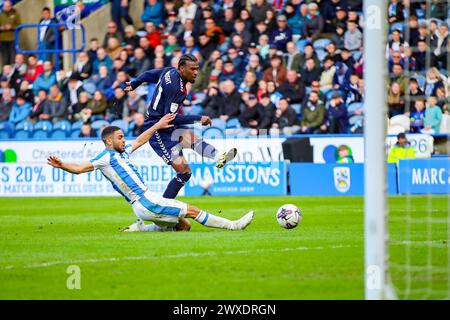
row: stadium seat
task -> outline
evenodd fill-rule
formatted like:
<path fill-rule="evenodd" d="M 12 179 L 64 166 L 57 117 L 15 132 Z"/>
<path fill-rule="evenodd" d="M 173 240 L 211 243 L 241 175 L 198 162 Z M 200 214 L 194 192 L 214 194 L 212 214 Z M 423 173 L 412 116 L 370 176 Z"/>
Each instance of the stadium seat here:
<path fill-rule="evenodd" d="M 391 33 L 394 30 L 398 29 L 402 32 L 403 32 L 405 27 L 405 23 L 403 22 L 396 22 L 391 25 L 389 30 L 390 30 Z"/>
<path fill-rule="evenodd" d="M 404 133 L 405 131 L 405 129 L 400 125 L 395 125 L 391 126 L 391 124 L 388 128 L 387 133 L 389 135 L 396 135 L 400 133 Z"/>
<path fill-rule="evenodd" d="M 35 139 L 47 139 L 49 134 L 49 132 L 45 130 L 41 129 L 37 129 L 39 130 L 35 130 L 32 134 L 32 138 Z"/>
<path fill-rule="evenodd" d="M 364 111 L 364 104 L 360 102 L 353 102 L 348 105 L 347 109 L 349 116 L 351 116 L 355 115 L 355 112 L 358 111 Z"/>
<path fill-rule="evenodd" d="M 70 135 L 71 138 L 78 138 L 80 133 L 80 130 L 73 130 Z"/>
<path fill-rule="evenodd" d="M 404 130 L 404 132 L 408 132 L 410 129 L 410 120 L 408 116 L 404 115 L 400 114 L 402 115 L 397 115 L 390 118 L 389 123 L 389 127 L 397 126 L 401 126 Z"/>
<path fill-rule="evenodd" d="M 327 51 L 326 51 L 322 49 L 317 49 L 316 52 L 317 56 L 320 61 L 323 61 L 327 55 L 328 54 Z"/>
<path fill-rule="evenodd" d="M 240 128 L 241 126 L 241 125 L 238 118 L 233 118 L 229 120 L 226 122 L 226 126 L 227 130 L 229 128 Z"/>
<path fill-rule="evenodd" d="M 357 115 L 353 116 L 352 115 L 349 119 L 349 122 L 350 126 L 356 125 L 356 124 L 364 122 L 363 121 L 363 116 Z"/>
<path fill-rule="evenodd" d="M 440 127 L 440 133 L 442 134 L 446 134 L 450 133 L 450 116 L 446 114 L 443 114 L 442 117 Z"/>
<path fill-rule="evenodd" d="M 32 122 L 25 120 L 16 125 L 15 129 L 18 130 L 33 131 L 34 129 L 34 124 Z"/>
<path fill-rule="evenodd" d="M 224 131 L 219 128 L 215 127 L 208 127 L 203 133 L 203 139 L 217 139 L 224 138 Z"/>
<path fill-rule="evenodd" d="M 61 120 L 54 124 L 53 129 L 54 130 L 64 130 L 62 131 L 70 132 L 72 127 L 71 123 L 69 121 L 65 120 Z"/>
<path fill-rule="evenodd" d="M 11 135 L 10 132 L 7 131 L 3 129 L 0 129 L 0 140 L 3 139 L 7 140 L 8 139 L 9 139 Z"/>
<path fill-rule="evenodd" d="M 73 123 L 72 123 L 71 128 L 72 132 L 74 130 L 80 130 L 83 124 L 83 122 L 82 121 L 78 121 Z"/>
<path fill-rule="evenodd" d="M 362 55 L 362 52 L 360 51 L 354 51 L 352 54 L 353 58 L 355 61 L 359 61 Z"/>
<path fill-rule="evenodd" d="M 14 138 L 20 140 L 28 140 L 30 136 L 30 132 L 29 130 L 19 129 L 20 130 L 16 130 L 14 134 Z"/>
<path fill-rule="evenodd" d="M 98 121 L 94 121 L 91 125 L 91 126 L 94 130 L 98 130 L 99 129 L 103 126 L 109 126 L 109 122 L 105 120 L 96 120 Z M 73 127 L 72 128 L 73 130 Z"/>
<path fill-rule="evenodd" d="M 38 121 L 34 126 L 34 130 L 41 130 L 49 132 L 51 131 L 53 127 L 52 122 L 48 121 Z"/>
<path fill-rule="evenodd" d="M 414 77 L 417 81 L 419 86 L 423 91 L 425 89 L 426 79 L 426 77 L 421 75 L 417 75 Z"/>
<path fill-rule="evenodd" d="M 226 122 L 218 118 L 214 118 L 216 119 L 212 119 L 212 125 L 210 126 L 218 128 L 222 130 L 225 130 L 226 126 Z M 229 122 L 231 120 L 230 118 Z"/>
<path fill-rule="evenodd" d="M 131 138 L 134 137 L 133 134 L 133 132 L 135 125 L 134 121 L 131 121 L 129 124 L 127 136 L 127 138 Z"/>
<path fill-rule="evenodd" d="M 125 135 L 128 133 L 129 127 L 127 122 L 123 120 L 116 120 L 110 123 L 111 126 L 116 126 L 120 128 L 121 128 Z"/>
<path fill-rule="evenodd" d="M 9 135 L 12 135 L 14 131 L 15 127 L 13 126 L 15 125 L 10 122 L 5 121 L 1 122 L 0 123 L 0 130 L 6 131 Z"/>
<path fill-rule="evenodd" d="M 313 45 L 314 49 L 318 50 L 319 49 L 325 49 L 326 47 L 331 41 L 330 39 L 322 38 L 314 41 Z"/>
<path fill-rule="evenodd" d="M 304 53 L 304 48 L 306 44 L 311 43 L 311 41 L 305 39 L 301 39 L 297 41 L 296 45 L 298 49 L 301 53 Z"/>
<path fill-rule="evenodd" d="M 50 135 L 50 138 L 57 139 L 65 139 L 67 137 L 68 131 L 61 129 L 55 129 L 57 130 L 53 130 Z"/>

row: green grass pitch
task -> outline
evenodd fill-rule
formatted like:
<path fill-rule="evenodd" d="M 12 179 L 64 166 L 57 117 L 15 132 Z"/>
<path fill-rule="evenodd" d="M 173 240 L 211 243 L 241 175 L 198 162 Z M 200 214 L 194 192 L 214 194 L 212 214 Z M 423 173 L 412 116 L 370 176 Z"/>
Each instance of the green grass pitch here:
<path fill-rule="evenodd" d="M 206 228 L 193 221 L 191 232 L 175 233 L 121 233 L 117 229 L 133 222 L 135 218 L 130 206 L 120 198 L 0 198 L 0 299 L 278 299 L 364 299 L 363 270 L 363 197 L 197 197 L 179 199 L 216 214 L 235 219 L 251 209 L 255 209 L 255 219 L 247 230 L 234 232 Z M 448 298 L 449 289 L 448 240 L 449 235 L 447 221 L 449 205 L 447 196 L 419 197 L 390 197 L 390 253 L 393 264 L 392 277 L 400 296 L 406 298 Z M 303 219 L 299 227 L 291 230 L 280 229 L 275 218 L 275 211 L 284 203 L 293 203 L 301 208 Z M 66 286 L 69 265 L 78 265 L 81 271 L 81 290 L 69 290 Z M 405 272 L 404 266 L 407 261 L 412 267 Z"/>

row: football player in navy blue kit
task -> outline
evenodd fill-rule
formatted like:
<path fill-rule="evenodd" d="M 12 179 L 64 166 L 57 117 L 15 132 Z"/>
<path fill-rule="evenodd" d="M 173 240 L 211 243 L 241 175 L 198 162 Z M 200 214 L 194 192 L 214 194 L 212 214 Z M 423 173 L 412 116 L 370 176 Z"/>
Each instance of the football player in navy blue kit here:
<path fill-rule="evenodd" d="M 157 83 L 150 105 L 146 113 L 146 118 L 143 130 L 149 128 L 159 121 L 165 115 L 171 113 L 177 115 L 172 123 L 174 127 L 157 131 L 149 142 L 154 151 L 169 165 L 173 167 L 177 174 L 169 183 L 163 195 L 164 198 L 174 199 L 179 191 L 189 180 L 191 176 L 191 171 L 189 165 L 183 155 L 182 150 L 187 148 L 192 149 L 204 157 L 212 159 L 216 162 L 216 167 L 221 168 L 228 162 L 235 158 L 238 149 L 233 148 L 225 152 L 220 152 L 213 146 L 205 142 L 200 138 L 194 135 L 193 131 L 182 127 L 199 121 L 203 125 L 209 125 L 213 122 L 209 117 L 196 115 L 182 115 L 183 102 L 187 95 L 186 83 L 194 83 L 199 71 L 199 63 L 196 57 L 188 53 L 180 57 L 177 68 L 170 67 L 146 71 L 140 75 L 133 81 L 127 83 L 124 92 L 133 91 L 143 83 Z"/>

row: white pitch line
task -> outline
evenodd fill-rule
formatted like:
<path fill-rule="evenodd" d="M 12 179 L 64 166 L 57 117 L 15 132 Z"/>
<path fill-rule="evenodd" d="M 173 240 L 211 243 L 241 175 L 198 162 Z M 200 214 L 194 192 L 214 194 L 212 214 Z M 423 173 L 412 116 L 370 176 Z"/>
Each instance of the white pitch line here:
<path fill-rule="evenodd" d="M 270 249 L 242 250 L 233 251 L 211 252 L 196 253 L 192 252 L 184 253 L 173 255 L 147 256 L 115 257 L 108 258 L 88 259 L 57 261 L 52 261 L 48 262 L 14 266 L 15 265 L 0 266 L 0 271 L 5 270 L 9 270 L 23 268 L 27 269 L 51 267 L 57 265 L 65 265 L 91 263 L 111 262 L 130 261 L 138 261 L 158 259 L 162 258 L 165 259 L 173 259 L 189 257 L 200 257 L 241 254 L 248 254 L 276 252 L 303 251 L 348 248 L 361 247 L 357 245 L 336 245 L 338 246 L 322 247 L 324 246 L 314 247 L 300 247 L 292 248 Z"/>

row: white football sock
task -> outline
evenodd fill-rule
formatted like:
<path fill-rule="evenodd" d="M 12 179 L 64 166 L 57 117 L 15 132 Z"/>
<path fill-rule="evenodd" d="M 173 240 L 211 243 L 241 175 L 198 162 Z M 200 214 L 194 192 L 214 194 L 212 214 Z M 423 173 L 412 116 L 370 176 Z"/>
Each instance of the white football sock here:
<path fill-rule="evenodd" d="M 233 221 L 220 217 L 214 215 L 209 213 L 202 210 L 197 216 L 194 220 L 200 223 L 205 226 L 215 228 L 217 228 L 233 230 L 236 228 L 236 223 Z"/>

